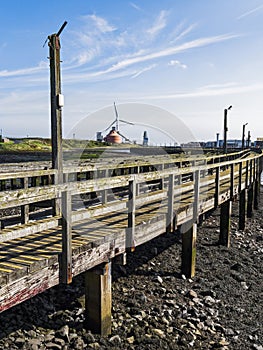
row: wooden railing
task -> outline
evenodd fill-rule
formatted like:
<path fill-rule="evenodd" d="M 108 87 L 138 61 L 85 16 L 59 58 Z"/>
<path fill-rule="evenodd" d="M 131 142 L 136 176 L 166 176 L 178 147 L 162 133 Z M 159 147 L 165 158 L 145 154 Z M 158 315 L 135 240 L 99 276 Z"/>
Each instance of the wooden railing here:
<path fill-rule="evenodd" d="M 261 154 L 245 151 L 228 155 L 176 157 L 148 157 L 141 159 L 118 160 L 118 162 L 98 162 L 94 164 L 75 167 L 65 167 L 63 175 L 64 183 L 56 184 L 57 172 L 52 169 L 17 171 L 4 173 L 0 173 L 0 210 L 2 210 L 1 227 L 0 241 L 29 234 L 43 229 L 43 220 L 47 215 L 43 208 L 53 208 L 47 213 L 53 217 L 46 219 L 46 228 L 58 225 L 61 214 L 61 198 L 63 192 L 69 192 L 73 200 L 72 222 L 87 218 L 112 209 L 115 207 L 124 208 L 125 204 L 113 198 L 112 191 L 127 199 L 131 181 L 135 183 L 136 204 L 141 205 L 151 201 L 154 193 L 156 198 L 166 198 L 168 192 L 174 192 L 175 201 L 179 194 L 183 198 L 195 191 L 195 216 L 206 209 L 197 207 L 205 200 L 200 199 L 200 195 L 213 198 L 215 207 L 224 200 L 220 196 L 220 188 L 229 187 L 229 195 L 233 196 L 248 186 L 258 177 L 261 170 L 260 164 Z M 76 196 L 80 203 L 83 196 L 87 208 L 81 211 L 77 210 Z M 31 221 L 31 228 L 20 225 L 14 227 L 14 223 L 27 224 Z M 38 214 L 30 209 L 39 208 Z M 12 225 L 12 230 L 8 229 L 8 224 Z M 141 196 L 146 192 L 149 196 Z M 34 220 L 30 220 L 30 215 Z"/>

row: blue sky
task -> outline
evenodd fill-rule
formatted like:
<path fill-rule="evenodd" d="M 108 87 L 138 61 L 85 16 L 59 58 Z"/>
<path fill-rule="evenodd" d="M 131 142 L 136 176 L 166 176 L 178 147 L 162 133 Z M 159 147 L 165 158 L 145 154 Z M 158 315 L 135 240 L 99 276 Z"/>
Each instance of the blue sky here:
<path fill-rule="evenodd" d="M 94 138 L 97 131 L 103 131 L 114 119 L 113 101 L 117 103 L 120 118 L 130 121 L 148 131 L 150 141 L 154 143 L 176 141 L 184 134 L 186 141 L 192 138 L 199 140 L 213 140 L 218 131 L 223 136 L 223 110 L 230 105 L 234 105 L 228 116 L 229 138 L 241 138 L 242 125 L 248 123 L 246 131 L 251 130 L 252 139 L 263 136 L 262 114 L 263 110 L 263 0 L 162 0 L 136 0 L 132 1 L 118 0 L 47 0 L 43 1 L 21 0 L 9 0 L 0 2 L 0 128 L 6 136 L 24 137 L 29 136 L 50 136 L 49 69 L 49 47 L 43 45 L 48 35 L 57 32 L 64 21 L 69 22 L 61 35 L 61 48 L 62 91 L 65 97 L 65 105 L 63 109 L 63 135 L 70 138 L 74 132 L 76 137 Z M 133 139 L 141 139 L 141 129 L 122 124 L 122 133 Z"/>

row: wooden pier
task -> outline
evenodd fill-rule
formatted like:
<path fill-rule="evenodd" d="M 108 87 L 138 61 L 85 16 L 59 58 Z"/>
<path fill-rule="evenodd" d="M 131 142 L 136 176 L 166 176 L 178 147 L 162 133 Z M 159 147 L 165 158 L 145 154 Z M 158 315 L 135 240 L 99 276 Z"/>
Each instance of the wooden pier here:
<path fill-rule="evenodd" d="M 127 251 L 133 251 L 138 246 L 166 232 L 174 232 L 178 230 L 182 233 L 182 273 L 187 277 L 193 277 L 195 273 L 196 257 L 196 236 L 198 232 L 198 224 L 203 220 L 205 215 L 219 206 L 221 211 L 219 240 L 220 244 L 230 247 L 231 241 L 230 231 L 232 201 L 239 198 L 239 229 L 244 230 L 247 217 L 253 216 L 253 209 L 258 209 L 262 154 L 248 150 L 222 155 L 152 156 L 100 161 L 84 165 L 64 167 L 62 174 L 58 174 L 59 170 L 38 167 L 34 169 L 5 167 L 0 174 L 0 209 L 4 214 L 1 218 L 0 243 L 0 312 L 8 309 L 59 283 L 71 283 L 73 277 L 81 273 L 85 273 L 86 294 L 86 323 L 88 328 L 104 335 L 109 334 L 111 327 L 111 265 L 113 260 L 125 264 L 125 255 Z"/>

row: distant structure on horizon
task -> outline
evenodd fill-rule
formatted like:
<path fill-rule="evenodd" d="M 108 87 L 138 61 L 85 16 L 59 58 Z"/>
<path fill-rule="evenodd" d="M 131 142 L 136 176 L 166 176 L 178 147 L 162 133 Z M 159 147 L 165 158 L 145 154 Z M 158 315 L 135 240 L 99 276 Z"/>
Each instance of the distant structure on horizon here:
<path fill-rule="evenodd" d="M 115 127 L 112 127 L 112 130 L 108 133 L 104 139 L 106 142 L 114 144 L 121 144 L 122 142 L 122 138 L 116 130 Z"/>
<path fill-rule="evenodd" d="M 143 136 L 143 146 L 148 146 L 148 136 L 147 131 L 144 131 Z"/>
<path fill-rule="evenodd" d="M 115 119 L 106 129 L 102 131 L 98 131 L 96 134 L 96 139 L 99 143 L 104 141 L 108 143 L 115 144 L 128 143 L 132 144 L 131 140 L 125 136 L 120 132 L 120 127 L 119 129 L 120 122 L 131 125 L 135 125 L 137 124 L 120 119 L 118 113 L 115 102 L 114 103 Z M 148 146 L 148 136 L 147 131 L 144 131 L 143 136 L 143 140 L 142 145 L 144 146 Z M 108 134 L 107 134 L 104 138 L 103 133 L 108 131 L 109 128 L 112 128 Z M 133 143 L 136 144 L 135 140 Z"/>

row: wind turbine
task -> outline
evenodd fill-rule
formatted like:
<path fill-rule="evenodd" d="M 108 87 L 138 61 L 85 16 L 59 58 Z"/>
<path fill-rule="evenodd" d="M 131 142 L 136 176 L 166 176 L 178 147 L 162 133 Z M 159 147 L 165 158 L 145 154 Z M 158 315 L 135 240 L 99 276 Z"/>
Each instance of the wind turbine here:
<path fill-rule="evenodd" d="M 115 102 L 114 103 L 115 119 L 107 128 L 102 131 L 103 132 L 105 132 L 115 124 L 115 129 L 118 134 L 126 140 L 124 141 L 132 142 L 120 132 L 119 128 L 120 122 L 131 125 L 133 125 L 135 124 L 121 119 L 119 119 L 119 116 Z"/>

